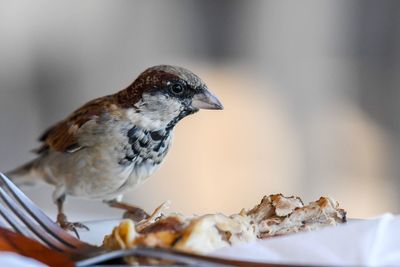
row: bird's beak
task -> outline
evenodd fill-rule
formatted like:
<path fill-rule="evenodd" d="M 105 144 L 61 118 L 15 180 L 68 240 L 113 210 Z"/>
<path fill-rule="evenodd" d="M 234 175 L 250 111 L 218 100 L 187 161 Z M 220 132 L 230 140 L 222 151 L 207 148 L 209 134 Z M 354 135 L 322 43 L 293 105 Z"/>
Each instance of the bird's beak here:
<path fill-rule="evenodd" d="M 206 109 L 221 110 L 223 109 L 223 105 L 215 95 L 207 89 L 203 89 L 202 91 L 194 95 L 192 101 L 192 107 L 199 109 Z"/>

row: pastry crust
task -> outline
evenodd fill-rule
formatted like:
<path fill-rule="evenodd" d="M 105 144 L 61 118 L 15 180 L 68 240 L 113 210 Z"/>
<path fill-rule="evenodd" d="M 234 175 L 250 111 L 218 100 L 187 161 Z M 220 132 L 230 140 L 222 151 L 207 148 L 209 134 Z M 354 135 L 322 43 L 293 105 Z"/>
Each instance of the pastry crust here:
<path fill-rule="evenodd" d="M 328 226 L 334 226 L 346 222 L 346 212 L 340 208 L 338 202 L 328 197 L 322 197 L 318 200 L 305 205 L 299 197 L 285 197 L 281 193 L 263 197 L 260 203 L 250 210 L 243 209 L 240 213 L 229 216 L 219 213 L 188 217 L 178 214 L 163 215 L 163 211 L 166 207 L 165 203 L 158 208 L 150 218 L 134 226 L 133 221 L 125 220 L 113 230 L 112 234 L 105 237 L 103 244 L 106 248 L 113 249 L 130 248 L 140 245 L 145 246 L 169 248 L 197 253 L 208 253 L 216 249 L 240 243 L 251 242 L 259 239 L 263 239 L 300 232 L 316 230 Z M 134 264 L 136 259 L 130 258 L 129 262 Z"/>

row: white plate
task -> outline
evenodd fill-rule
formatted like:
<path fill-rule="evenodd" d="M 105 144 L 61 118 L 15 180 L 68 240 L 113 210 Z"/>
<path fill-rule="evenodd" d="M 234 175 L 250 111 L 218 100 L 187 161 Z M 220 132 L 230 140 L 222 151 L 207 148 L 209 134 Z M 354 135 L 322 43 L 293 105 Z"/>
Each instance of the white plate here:
<path fill-rule="evenodd" d="M 84 224 L 90 229 L 89 231 L 82 229 L 78 230 L 81 240 L 95 245 L 101 245 L 103 241 L 105 235 L 109 235 L 112 231 L 114 227 L 118 225 L 121 221 L 123 219 L 113 219 L 109 220 L 102 220 L 85 222 L 82 224 Z"/>

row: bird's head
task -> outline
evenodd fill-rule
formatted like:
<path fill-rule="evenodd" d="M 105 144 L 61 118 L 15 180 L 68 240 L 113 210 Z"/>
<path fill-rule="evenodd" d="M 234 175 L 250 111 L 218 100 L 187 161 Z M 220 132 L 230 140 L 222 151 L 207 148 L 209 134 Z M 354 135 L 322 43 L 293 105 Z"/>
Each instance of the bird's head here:
<path fill-rule="evenodd" d="M 167 65 L 159 65 L 149 68 L 141 73 L 135 81 L 127 88 L 117 93 L 117 98 L 120 106 L 129 110 L 131 118 L 136 121 L 141 120 L 144 127 L 151 128 L 173 127 L 177 122 L 188 115 L 195 113 L 200 109 L 223 109 L 223 106 L 216 96 L 210 91 L 202 80 L 196 75 L 187 69 L 179 67 Z"/>

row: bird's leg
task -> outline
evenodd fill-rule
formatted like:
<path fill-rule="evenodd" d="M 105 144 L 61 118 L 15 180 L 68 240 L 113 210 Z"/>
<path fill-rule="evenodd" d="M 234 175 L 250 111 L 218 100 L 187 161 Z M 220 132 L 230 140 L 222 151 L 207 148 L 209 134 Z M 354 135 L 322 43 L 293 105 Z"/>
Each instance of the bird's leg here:
<path fill-rule="evenodd" d="M 149 217 L 149 214 L 145 211 L 139 207 L 123 202 L 122 202 L 118 199 L 115 199 L 111 200 L 103 201 L 111 207 L 125 210 L 124 215 L 123 213 L 123 218 L 127 218 L 131 219 L 135 222 L 139 222 Z"/>
<path fill-rule="evenodd" d="M 79 222 L 73 222 L 75 223 L 70 222 L 67 220 L 67 216 L 65 215 L 63 206 L 66 198 L 65 193 L 58 198 L 56 199 L 57 209 L 58 209 L 57 222 L 64 230 L 69 230 L 74 232 L 78 239 L 79 238 L 80 238 L 76 228 L 82 228 L 88 230 L 89 230 L 89 228 L 83 224 Z"/>

